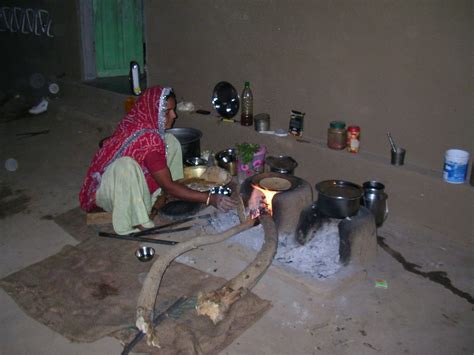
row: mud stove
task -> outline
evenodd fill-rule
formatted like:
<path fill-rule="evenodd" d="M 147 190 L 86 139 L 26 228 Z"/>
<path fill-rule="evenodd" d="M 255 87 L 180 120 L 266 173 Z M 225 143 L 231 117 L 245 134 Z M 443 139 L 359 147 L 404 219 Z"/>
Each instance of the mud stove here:
<path fill-rule="evenodd" d="M 240 194 L 247 210 L 250 215 L 258 214 L 262 208 L 268 208 L 268 192 L 270 184 L 262 184 L 263 181 L 273 181 L 287 180 L 286 184 L 276 184 L 280 190 L 271 198 L 270 209 L 278 230 L 279 238 L 278 252 L 275 258 L 277 262 L 287 266 L 294 271 L 318 280 L 327 280 L 335 278 L 341 281 L 360 273 L 374 259 L 376 250 L 376 229 L 374 217 L 367 208 L 361 207 L 356 215 L 349 218 L 341 219 L 327 218 L 320 213 L 315 202 L 311 185 L 305 180 L 295 176 L 277 173 L 262 173 L 246 179 L 240 186 Z"/>

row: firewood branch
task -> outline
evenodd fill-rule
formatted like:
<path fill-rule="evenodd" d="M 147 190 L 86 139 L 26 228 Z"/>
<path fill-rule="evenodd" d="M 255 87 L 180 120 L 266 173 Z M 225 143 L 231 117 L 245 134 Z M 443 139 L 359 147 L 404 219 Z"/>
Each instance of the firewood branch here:
<path fill-rule="evenodd" d="M 261 249 L 252 263 L 249 264 L 245 269 L 232 279 L 230 280 L 219 289 L 208 293 L 202 293 L 198 295 L 197 310 L 198 314 L 208 316 L 215 324 L 222 320 L 232 305 L 254 287 L 271 264 L 277 250 L 278 239 L 278 235 L 275 224 L 271 216 L 265 215 L 259 217 L 263 226 L 264 232 L 264 243 Z"/>
<path fill-rule="evenodd" d="M 188 241 L 180 243 L 174 246 L 165 254 L 161 255 L 159 259 L 154 263 L 148 273 L 138 298 L 136 313 L 136 325 L 138 329 L 145 333 L 147 337 L 147 344 L 159 347 L 158 339 L 155 337 L 153 323 L 155 302 L 163 275 L 171 262 L 180 255 L 186 252 L 205 245 L 209 245 L 221 242 L 253 226 L 254 220 L 248 220 L 222 233 L 213 235 L 200 236 Z"/>

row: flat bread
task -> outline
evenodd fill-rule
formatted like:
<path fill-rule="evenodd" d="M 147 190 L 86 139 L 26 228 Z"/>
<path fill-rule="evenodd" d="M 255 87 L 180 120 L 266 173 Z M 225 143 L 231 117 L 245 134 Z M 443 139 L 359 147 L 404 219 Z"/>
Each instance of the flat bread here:
<path fill-rule="evenodd" d="M 210 190 L 211 188 L 215 186 L 215 184 L 207 182 L 200 183 L 196 182 L 194 183 L 190 183 L 186 185 L 188 188 L 201 192 L 206 192 Z"/>
<path fill-rule="evenodd" d="M 183 179 L 176 181 L 181 184 L 186 186 L 191 189 L 194 190 L 201 192 L 207 192 L 213 187 L 218 185 L 218 183 L 213 181 L 208 181 L 198 178 L 189 178 L 187 179 Z"/>
<path fill-rule="evenodd" d="M 287 190 L 291 188 L 291 182 L 285 179 L 277 177 L 269 177 L 262 179 L 259 183 L 259 185 L 263 188 L 270 190 L 277 191 L 283 191 Z"/>

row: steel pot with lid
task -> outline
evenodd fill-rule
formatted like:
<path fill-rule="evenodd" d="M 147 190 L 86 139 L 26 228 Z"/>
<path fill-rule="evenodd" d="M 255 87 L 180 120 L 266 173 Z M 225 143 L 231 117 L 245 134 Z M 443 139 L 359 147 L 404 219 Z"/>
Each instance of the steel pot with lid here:
<path fill-rule="evenodd" d="M 317 205 L 320 212 L 331 218 L 344 218 L 353 216 L 359 211 L 360 205 L 360 199 L 363 194 L 363 189 L 358 185 L 349 181 L 339 180 L 326 180 L 316 184 L 315 187 L 318 192 L 318 196 Z"/>

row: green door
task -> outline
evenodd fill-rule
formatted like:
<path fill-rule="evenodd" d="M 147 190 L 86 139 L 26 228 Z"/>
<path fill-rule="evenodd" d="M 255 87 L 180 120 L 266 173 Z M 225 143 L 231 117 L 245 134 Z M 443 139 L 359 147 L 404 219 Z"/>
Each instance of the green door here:
<path fill-rule="evenodd" d="M 98 77 L 104 77 L 128 75 L 131 61 L 136 61 L 143 69 L 143 21 L 142 0 L 94 0 L 95 38 L 96 63 L 97 73 Z"/>

